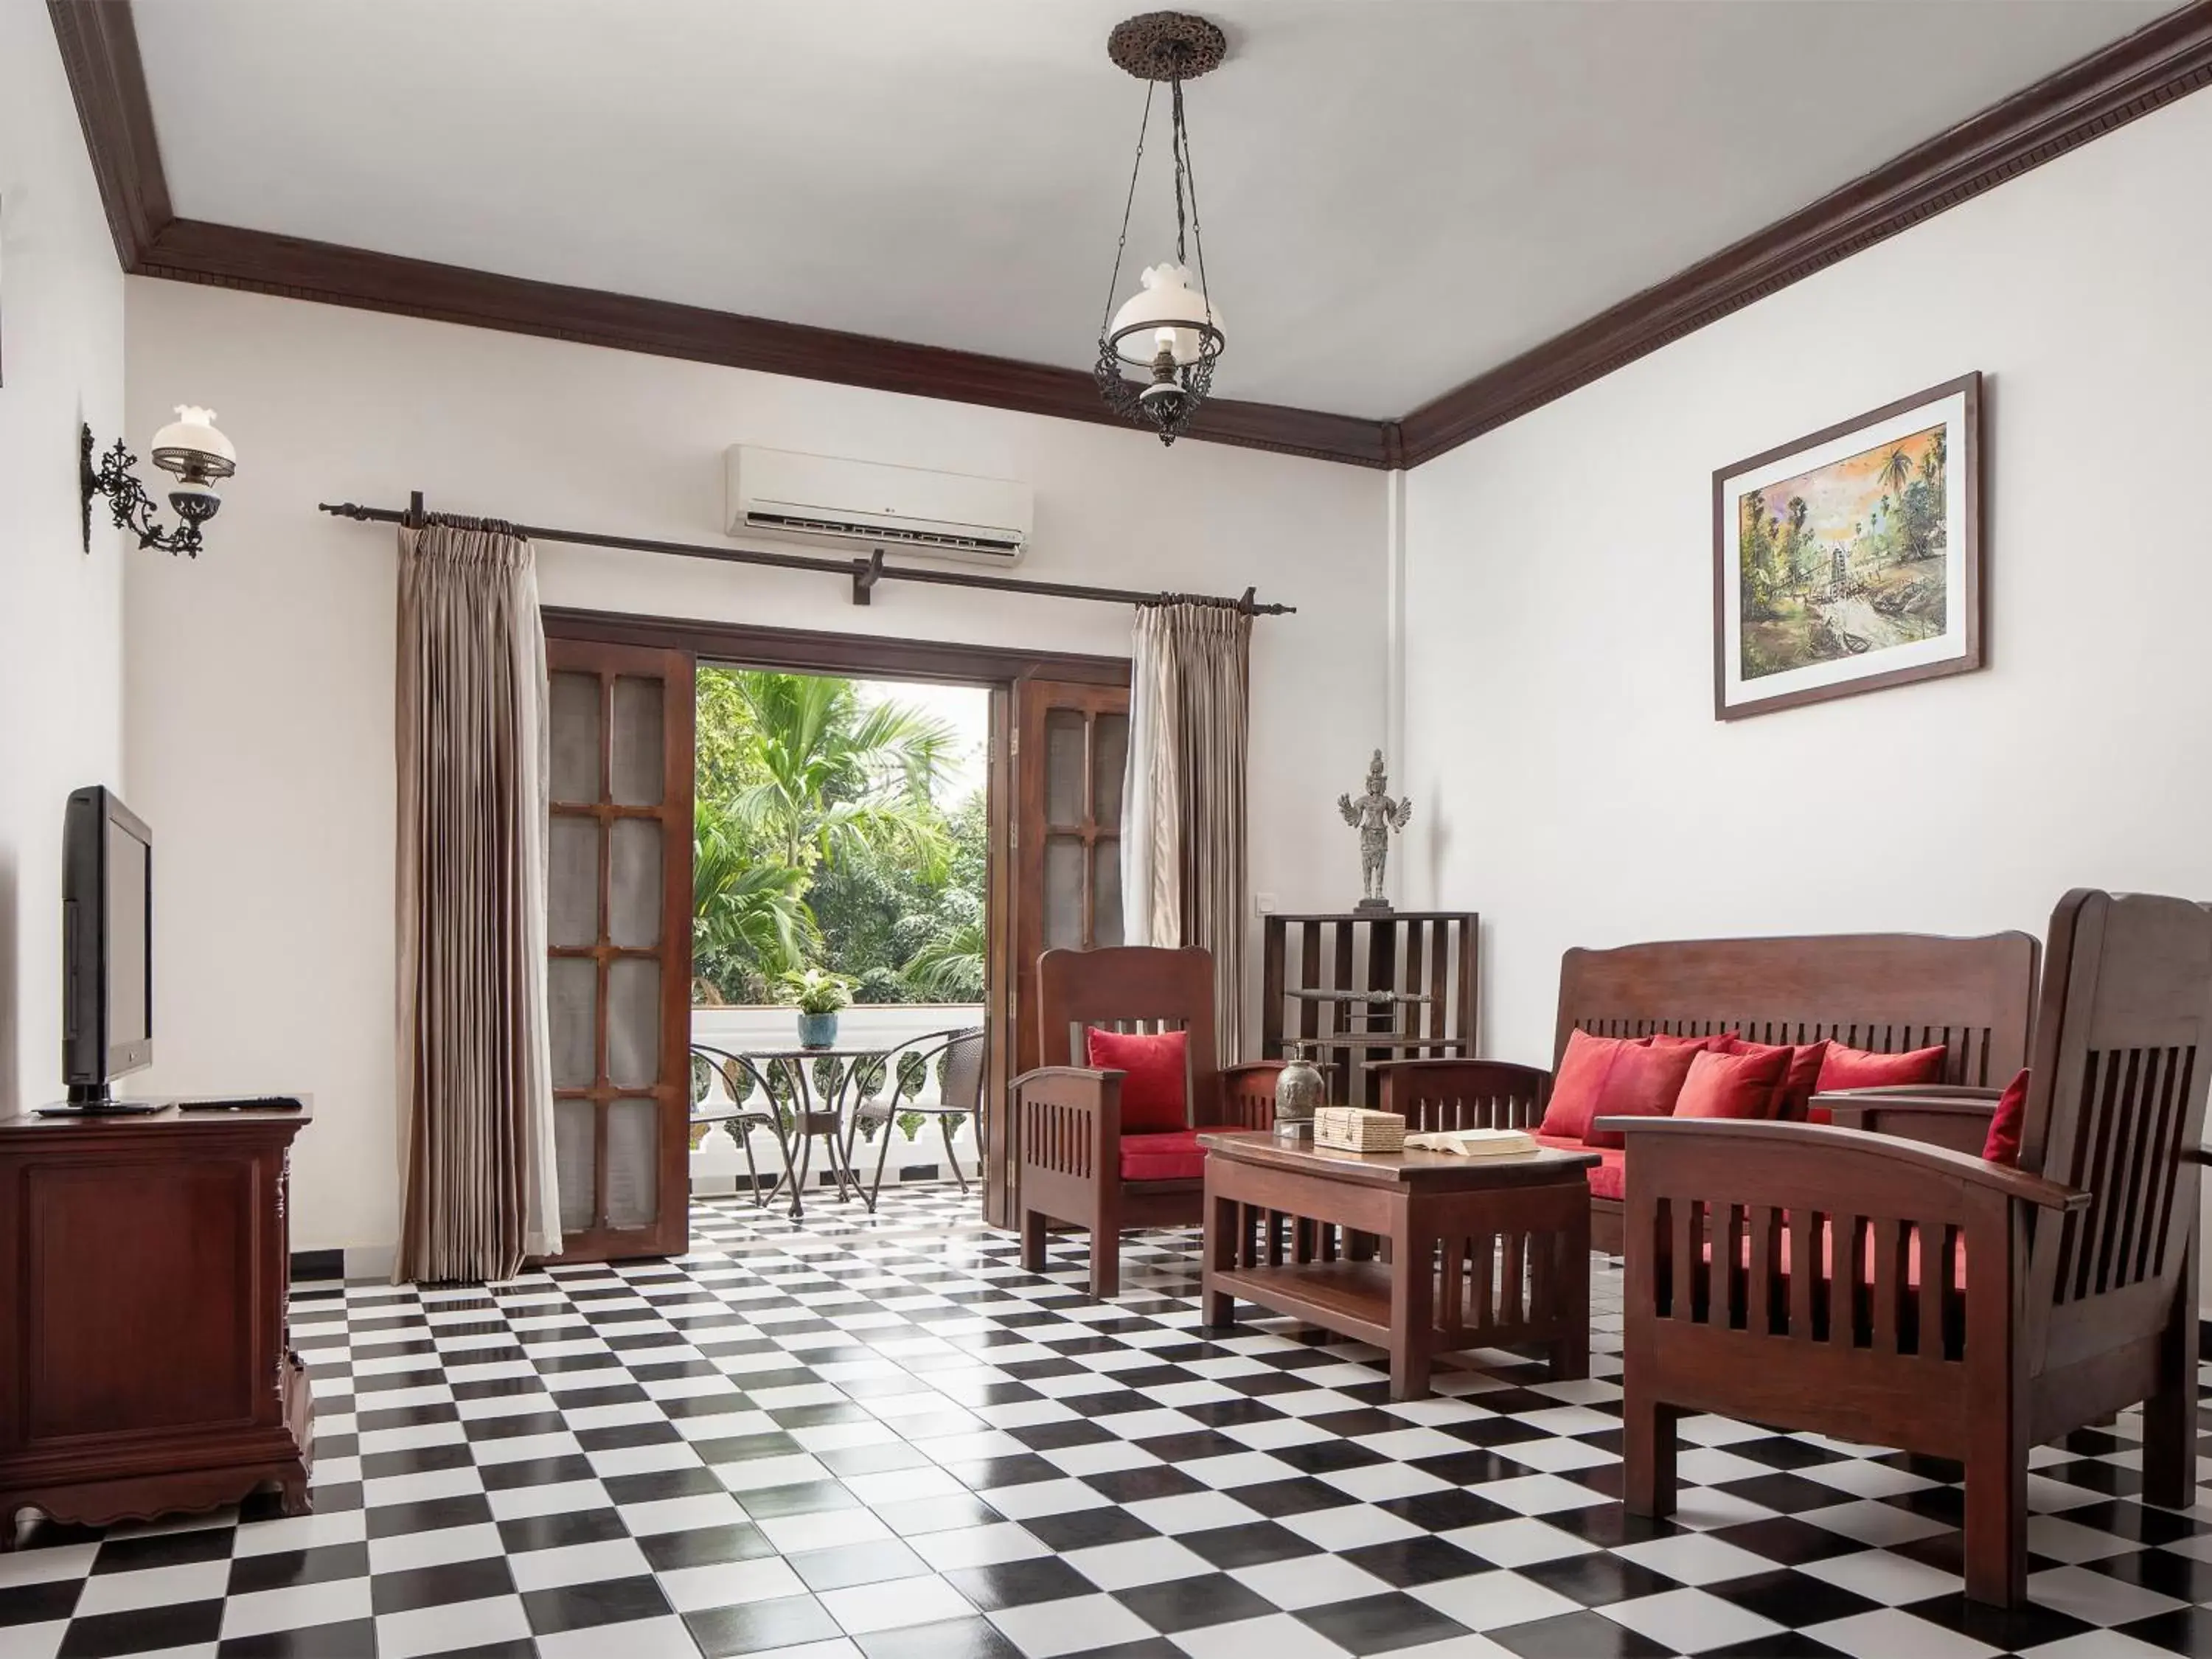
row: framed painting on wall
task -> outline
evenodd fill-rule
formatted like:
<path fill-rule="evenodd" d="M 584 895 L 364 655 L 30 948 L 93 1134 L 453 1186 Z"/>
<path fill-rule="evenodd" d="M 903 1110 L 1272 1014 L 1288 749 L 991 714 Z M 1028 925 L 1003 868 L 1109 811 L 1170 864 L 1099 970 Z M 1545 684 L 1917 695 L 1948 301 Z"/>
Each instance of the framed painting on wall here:
<path fill-rule="evenodd" d="M 1977 669 L 1984 665 L 1978 374 L 1971 374 L 1720 470 L 1714 474 L 1715 717 L 1732 719 Z"/>

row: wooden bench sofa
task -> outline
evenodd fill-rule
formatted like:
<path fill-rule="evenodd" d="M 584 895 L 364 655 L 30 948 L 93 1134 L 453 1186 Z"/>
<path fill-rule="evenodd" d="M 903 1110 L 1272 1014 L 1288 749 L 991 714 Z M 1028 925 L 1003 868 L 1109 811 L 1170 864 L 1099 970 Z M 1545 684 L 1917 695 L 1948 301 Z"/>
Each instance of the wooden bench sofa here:
<path fill-rule="evenodd" d="M 1942 1045 L 1947 1050 L 1942 1086 L 1962 1091 L 1948 1104 L 1942 1089 L 1906 1089 L 1886 1109 L 1882 1091 L 1860 1094 L 1853 1121 L 1865 1127 L 1978 1151 L 1993 1095 L 2026 1063 L 2041 946 L 2030 934 L 2011 932 L 1973 938 L 1865 933 L 1645 943 L 1605 950 L 1570 949 L 1562 959 L 1553 1066 L 1577 1029 L 1598 1036 L 1699 1036 L 1732 1030 L 1760 1043 L 1808 1043 L 1829 1037 L 1856 1048 L 1887 1053 Z M 1552 1070 L 1499 1061 L 1438 1059 L 1376 1062 L 1381 1109 L 1403 1114 L 1414 1130 L 1483 1126 L 1536 1128 L 1550 1091 Z M 1607 1147 L 1592 1174 L 1592 1246 L 1616 1253 L 1621 1250 L 1625 1152 Z"/>

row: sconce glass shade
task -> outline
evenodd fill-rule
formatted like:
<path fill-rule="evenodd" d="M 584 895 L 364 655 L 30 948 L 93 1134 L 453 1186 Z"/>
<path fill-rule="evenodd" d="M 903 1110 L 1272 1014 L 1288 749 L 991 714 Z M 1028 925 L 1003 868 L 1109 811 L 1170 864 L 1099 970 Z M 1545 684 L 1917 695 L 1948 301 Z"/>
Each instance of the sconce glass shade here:
<path fill-rule="evenodd" d="M 179 418 L 158 430 L 152 442 L 149 457 L 156 466 L 195 485 L 234 474 L 237 455 L 232 441 L 215 428 L 216 411 L 197 406 L 179 405 L 174 410 Z"/>
<path fill-rule="evenodd" d="M 1165 262 L 1142 270 L 1140 289 L 1114 313 L 1108 337 L 1116 356 L 1123 362 L 1151 368 L 1164 349 L 1180 368 L 1219 355 L 1225 342 L 1216 314 L 1187 266 Z"/>

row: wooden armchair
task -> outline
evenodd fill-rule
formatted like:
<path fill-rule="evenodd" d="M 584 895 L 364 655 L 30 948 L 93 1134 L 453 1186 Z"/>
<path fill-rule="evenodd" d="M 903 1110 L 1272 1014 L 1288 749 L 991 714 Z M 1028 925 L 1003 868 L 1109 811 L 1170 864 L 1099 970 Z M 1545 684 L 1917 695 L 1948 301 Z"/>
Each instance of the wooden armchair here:
<path fill-rule="evenodd" d="M 2146 1403 L 2142 1493 L 2152 1504 L 2183 1507 L 2193 1499 L 2197 1390 L 2195 1275 L 2199 1147 L 2212 1056 L 2198 1054 L 2212 1006 L 2212 913 L 2179 899 L 2075 890 L 2052 913 L 2018 1169 L 1938 1146 L 1841 1127 L 1765 1121 L 1607 1119 L 1626 1134 L 1626 1503 L 1632 1513 L 1663 1516 L 1674 1504 L 1674 1420 L 1683 1413 L 1709 1413 L 1965 1461 L 1966 1593 L 1974 1600 L 2013 1607 L 2024 1596 L 2028 1450 L 2139 1400 Z"/>
<path fill-rule="evenodd" d="M 1218 1067 L 1215 1038 L 1213 969 L 1209 951 L 1198 948 L 1113 947 L 1086 951 L 1050 950 L 1039 958 L 1040 1066 L 1014 1079 L 1012 1087 L 1023 1263 L 1030 1271 L 1042 1271 L 1048 1221 L 1080 1224 L 1092 1234 L 1091 1294 L 1110 1299 L 1119 1290 L 1118 1234 L 1125 1228 L 1198 1224 L 1203 1218 L 1202 1152 L 1194 1140 L 1195 1130 L 1271 1127 L 1279 1060 Z M 1187 1034 L 1186 1126 L 1182 1133 L 1131 1134 L 1140 1158 L 1126 1157 L 1121 1106 L 1121 1071 L 1089 1068 L 1085 1030 L 1093 1027 L 1121 1032 L 1182 1030 Z M 1160 1178 L 1124 1178 L 1125 1162 L 1132 1163 Z"/>

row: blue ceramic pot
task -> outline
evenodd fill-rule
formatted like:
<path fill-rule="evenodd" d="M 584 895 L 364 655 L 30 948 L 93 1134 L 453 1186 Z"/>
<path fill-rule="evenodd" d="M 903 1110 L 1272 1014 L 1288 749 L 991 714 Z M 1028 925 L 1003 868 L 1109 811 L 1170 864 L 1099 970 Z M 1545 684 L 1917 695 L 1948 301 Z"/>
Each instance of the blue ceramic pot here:
<path fill-rule="evenodd" d="M 816 1014 L 801 1012 L 797 1015 L 799 1039 L 801 1047 L 807 1048 L 827 1048 L 836 1045 L 840 1016 L 835 1012 Z"/>

